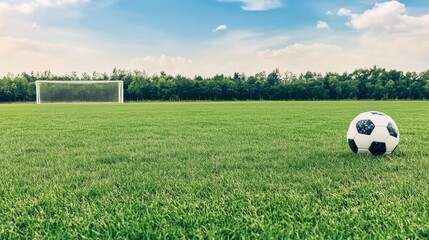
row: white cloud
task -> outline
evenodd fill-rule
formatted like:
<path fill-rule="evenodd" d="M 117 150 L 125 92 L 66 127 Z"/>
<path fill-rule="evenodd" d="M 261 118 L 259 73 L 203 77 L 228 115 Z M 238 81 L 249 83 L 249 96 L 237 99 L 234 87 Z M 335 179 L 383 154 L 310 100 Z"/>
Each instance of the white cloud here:
<path fill-rule="evenodd" d="M 346 25 L 359 30 L 373 30 L 377 31 L 384 30 L 389 32 L 396 31 L 405 31 L 405 32 L 413 30 L 427 30 L 429 25 L 429 14 L 418 17 L 411 16 L 407 14 L 407 10 L 405 4 L 401 3 L 395 0 L 382 3 L 376 3 L 372 9 L 367 10 L 360 14 L 356 13 L 349 12 L 348 16 L 350 20 Z"/>
<path fill-rule="evenodd" d="M 25 28 L 30 29 L 34 29 L 39 28 L 39 25 L 35 22 L 31 23 L 33 24 L 27 24 L 25 27 Z"/>
<path fill-rule="evenodd" d="M 241 7 L 243 10 L 250 11 L 263 11 L 282 7 L 283 5 L 282 0 L 219 0 L 217 1 L 224 2 L 239 2 L 243 4 Z"/>
<path fill-rule="evenodd" d="M 326 15 L 333 15 L 333 14 L 330 10 L 328 11 L 327 11 Z"/>
<path fill-rule="evenodd" d="M 329 29 L 329 26 L 327 22 L 321 21 L 319 20 L 317 23 L 316 27 L 318 28 L 316 29 Z"/>
<path fill-rule="evenodd" d="M 397 1 L 391 1 L 383 3 L 376 3 L 373 9 L 368 10 L 361 14 L 349 13 L 350 20 L 349 25 L 356 29 L 379 28 L 383 28 L 389 26 L 397 25 L 404 21 L 407 17 L 406 13 L 406 9 L 405 5 Z"/>
<path fill-rule="evenodd" d="M 324 72 L 330 72 L 328 71 L 337 72 L 350 71 L 360 66 L 361 59 L 339 46 L 326 44 L 305 44 L 295 43 L 297 44 L 290 45 L 284 48 L 276 50 L 265 50 L 260 52 L 260 55 L 267 61 L 281 69 L 291 71 L 297 73 L 302 73 L 307 71 Z"/>
<path fill-rule="evenodd" d="M 213 30 L 212 31 L 212 32 L 216 32 L 226 30 L 228 27 L 225 25 L 220 25 Z"/>
<path fill-rule="evenodd" d="M 52 43 L 32 40 L 27 38 L 18 38 L 17 37 L 0 37 L 0 56 L 8 56 L 0 59 L 0 76 L 9 72 L 16 73 L 35 71 L 51 70 L 56 73 L 69 74 L 73 71 L 81 73 L 86 72 L 90 73 L 95 70 L 104 71 L 111 71 L 115 66 L 108 59 L 112 57 L 94 47 L 92 48 L 75 46 L 71 46 L 67 44 Z"/>
<path fill-rule="evenodd" d="M 377 66 L 405 71 L 425 71 L 429 65 L 429 27 L 429 15 L 413 16 L 408 14 L 406 6 L 396 1 L 390 1 L 376 5 L 372 8 L 358 13 L 343 8 L 338 11 L 338 15 L 344 16 L 348 26 L 355 31 L 347 31 L 347 35 L 333 34 L 324 39 L 309 34 L 315 34 L 314 28 L 286 34 L 277 32 L 261 32 L 245 30 L 226 31 L 225 34 L 213 34 L 214 39 L 205 43 L 203 50 L 198 51 L 192 46 L 182 51 L 184 45 L 176 42 L 167 40 L 158 46 L 164 51 L 166 44 L 177 53 L 158 54 L 153 44 L 135 46 L 126 41 L 118 42 L 111 40 L 100 43 L 98 35 L 82 30 L 38 27 L 37 22 L 42 22 L 28 15 L 16 14 L 29 21 L 6 21 L 1 28 L 0 41 L 0 56 L 8 56 L 0 59 L 0 76 L 8 72 L 19 73 L 23 71 L 42 71 L 48 69 L 60 74 L 69 74 L 73 71 L 81 72 L 104 71 L 110 72 L 113 67 L 142 70 L 152 74 L 162 71 L 172 74 L 212 76 L 221 73 L 230 75 L 236 72 L 244 72 L 247 76 L 263 71 L 270 71 L 278 67 L 281 71 L 291 71 L 297 73 L 308 71 L 324 72 L 331 71 L 337 72 L 352 71 L 357 68 Z M 307 42 L 294 37 L 303 35 L 312 40 Z M 9 30 L 18 26 L 17 22 L 22 24 L 20 32 Z M 324 22 L 320 20 L 320 26 L 323 30 Z M 49 1 L 48 5 L 54 3 L 61 3 L 56 1 Z M 82 2 L 75 0 L 67 4 Z M 28 0 L 18 2 L 37 2 Z M 43 3 L 38 1 L 40 9 Z M 12 0 L 5 3 L 11 4 Z"/>
<path fill-rule="evenodd" d="M 384 67 L 407 71 L 421 71 L 426 70 L 429 65 L 429 45 L 426 40 L 429 39 L 429 15 L 417 16 L 412 16 L 408 15 L 406 5 L 394 0 L 375 4 L 373 8 L 360 13 L 354 13 L 348 10 L 340 10 L 339 15 L 347 16 L 350 20 L 345 25 L 360 31 L 359 44 L 357 48 L 362 56 L 365 56 L 368 64 L 372 63 Z"/>
<path fill-rule="evenodd" d="M 135 58 L 130 60 L 130 64 L 132 69 L 142 69 L 151 74 L 160 73 L 158 72 L 164 71 L 169 74 L 177 75 L 178 74 L 192 76 L 198 74 L 195 68 L 199 64 L 189 59 L 179 56 L 173 57 L 162 54 L 163 55 L 155 56 L 150 55 L 139 58 Z"/>
<path fill-rule="evenodd" d="M 351 15 L 351 11 L 345 8 L 340 8 L 337 13 L 339 16 L 347 16 Z"/>
<path fill-rule="evenodd" d="M 15 1 L 9 0 L 5 0 L 7 1 L 0 2 L 0 12 L 4 12 L 8 13 L 15 12 L 23 14 L 29 14 L 35 11 L 40 8 L 58 8 L 63 7 L 69 5 L 75 5 L 81 3 L 86 3 L 91 1 L 89 0 L 13 0 Z"/>
<path fill-rule="evenodd" d="M 82 16 L 76 11 L 68 11 L 71 7 L 75 8 L 82 4 L 90 2 L 90 0 L 4 0 L 0 0 L 0 22 L 3 24 L 0 33 L 0 37 L 11 37 L 15 39 L 25 39 L 29 41 L 50 43 L 77 46 L 79 45 L 80 40 L 88 38 L 88 31 L 77 29 L 72 29 L 62 26 L 63 23 Z M 38 13 L 43 10 L 42 14 Z M 43 22 L 43 24 L 38 24 Z"/>
<path fill-rule="evenodd" d="M 326 72 L 350 72 L 358 68 L 377 66 L 389 69 L 395 69 L 405 71 L 425 71 L 429 65 L 429 45 L 427 41 L 429 34 L 428 24 L 429 16 L 409 16 L 402 8 L 391 8 L 387 5 L 380 4 L 373 7 L 379 11 L 395 11 L 399 14 L 387 14 L 383 16 L 397 16 L 388 21 L 370 17 L 364 21 L 363 16 L 371 12 L 372 8 L 359 14 L 347 10 L 339 11 L 348 16 L 351 20 L 355 17 L 366 24 L 355 25 L 349 22 L 350 27 L 360 30 L 355 32 L 357 41 L 353 44 L 346 40 L 346 35 L 327 38 L 331 42 L 337 42 L 337 44 L 324 43 L 323 39 L 317 39 L 312 43 L 301 42 L 289 44 L 291 37 L 281 34 L 264 33 L 251 31 L 231 31 L 224 35 L 217 38 L 211 42 L 205 51 L 191 59 L 178 57 L 167 57 L 147 58 L 138 65 L 148 72 L 153 72 L 170 69 L 175 74 L 180 73 L 192 76 L 196 75 L 211 76 L 218 73 L 231 74 L 235 72 L 243 72 L 250 75 L 263 71 L 270 71 L 278 67 L 281 71 L 291 71 L 295 73 L 302 73 L 307 71 Z M 325 26 L 322 21 L 319 27 Z M 349 43 L 342 45 L 343 41 Z M 376 25 L 378 30 L 374 31 Z M 379 31 L 382 27 L 383 31 Z"/>
<path fill-rule="evenodd" d="M 231 31 L 217 38 L 209 43 L 205 50 L 201 52 L 196 56 L 192 57 L 192 59 L 183 57 L 175 57 L 163 55 L 153 56 L 145 56 L 131 60 L 130 67 L 145 71 L 150 74 L 156 73 L 160 71 L 164 70 L 168 73 L 175 74 L 181 74 L 189 76 L 201 75 L 207 77 L 217 74 L 224 74 L 231 75 L 235 72 L 243 72 L 247 74 L 254 74 L 263 71 L 270 71 L 275 68 L 269 61 L 260 57 L 260 51 L 279 44 L 283 43 L 289 39 L 287 36 L 279 35 L 271 36 L 257 32 L 247 31 Z"/>

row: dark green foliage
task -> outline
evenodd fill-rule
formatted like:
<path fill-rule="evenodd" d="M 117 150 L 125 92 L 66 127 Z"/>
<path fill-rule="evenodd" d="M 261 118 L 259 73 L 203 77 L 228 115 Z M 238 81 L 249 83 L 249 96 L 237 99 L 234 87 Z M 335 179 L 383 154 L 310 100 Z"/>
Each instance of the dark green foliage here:
<path fill-rule="evenodd" d="M 384 69 L 374 67 L 369 69 L 359 69 L 349 74 L 328 73 L 324 75 L 309 72 L 297 76 L 288 72 L 281 74 L 277 69 L 268 74 L 264 72 L 247 77 L 243 74 L 236 73 L 232 76 L 217 75 L 210 78 L 203 78 L 199 76 L 192 78 L 181 76 L 172 76 L 162 72 L 158 75 L 148 76 L 145 72 L 120 70 L 115 68 L 111 74 L 93 72 L 92 76 L 84 74 L 80 77 L 75 73 L 70 75 L 60 76 L 53 75 L 49 71 L 42 73 L 21 74 L 17 76 L 8 76 L 0 79 L 0 102 L 30 101 L 35 99 L 34 80 L 124 80 L 124 96 L 126 101 L 157 100 L 163 101 L 216 100 L 328 100 L 351 99 L 429 99 L 429 71 L 423 72 L 419 74 L 410 72 L 405 73 L 394 70 L 388 71 Z"/>

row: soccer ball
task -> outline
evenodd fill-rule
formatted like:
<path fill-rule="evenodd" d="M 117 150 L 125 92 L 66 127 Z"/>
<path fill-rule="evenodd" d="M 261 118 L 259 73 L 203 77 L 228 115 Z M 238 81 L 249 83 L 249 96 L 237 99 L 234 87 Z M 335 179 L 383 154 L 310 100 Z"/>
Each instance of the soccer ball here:
<path fill-rule="evenodd" d="M 347 132 L 347 138 L 348 144 L 354 153 L 369 153 L 373 155 L 381 155 L 393 153 L 399 143 L 399 131 L 397 126 L 391 117 L 384 113 L 375 111 L 365 112 L 360 114 L 352 120 Z"/>

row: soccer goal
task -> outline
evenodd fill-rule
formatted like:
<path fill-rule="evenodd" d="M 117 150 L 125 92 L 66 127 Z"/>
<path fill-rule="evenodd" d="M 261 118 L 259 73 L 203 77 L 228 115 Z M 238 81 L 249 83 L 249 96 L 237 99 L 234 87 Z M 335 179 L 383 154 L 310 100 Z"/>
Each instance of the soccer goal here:
<path fill-rule="evenodd" d="M 36 82 L 36 100 L 37 104 L 48 103 L 70 103 L 77 102 L 75 103 L 94 102 L 112 102 L 123 103 L 124 99 L 123 88 L 123 81 L 50 81 L 40 80 Z"/>

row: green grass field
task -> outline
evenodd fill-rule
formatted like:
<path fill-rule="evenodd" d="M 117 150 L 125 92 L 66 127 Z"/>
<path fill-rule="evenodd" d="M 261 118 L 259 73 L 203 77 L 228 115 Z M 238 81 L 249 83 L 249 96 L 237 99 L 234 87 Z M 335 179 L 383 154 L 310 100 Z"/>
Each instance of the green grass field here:
<path fill-rule="evenodd" d="M 215 102 L 99 104 L 62 104 L 46 105 L 24 104 L 0 104 L 0 238 L 58 239 L 75 238 L 168 238 L 173 239 L 208 238 L 302 238 L 429 238 L 429 102 L 403 101 L 345 101 L 341 102 Z M 351 120 L 359 113 L 371 110 L 384 111 L 398 123 L 401 134 L 401 141 L 395 155 L 387 157 L 373 157 L 353 154 L 346 143 L 346 130 Z"/>

